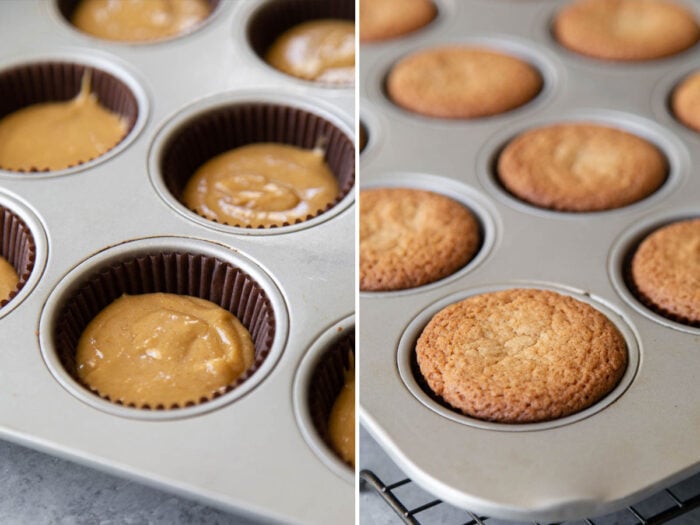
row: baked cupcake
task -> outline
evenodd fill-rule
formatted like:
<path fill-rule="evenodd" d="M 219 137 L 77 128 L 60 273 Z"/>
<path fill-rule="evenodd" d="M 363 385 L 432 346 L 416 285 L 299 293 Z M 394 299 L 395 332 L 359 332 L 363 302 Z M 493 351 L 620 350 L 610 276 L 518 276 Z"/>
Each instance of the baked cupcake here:
<path fill-rule="evenodd" d="M 647 197 L 659 189 L 667 178 L 668 166 L 665 157 L 655 145 L 635 135 L 618 129 L 591 123 L 567 123 L 531 129 L 519 135 L 507 145 L 498 158 L 497 169 L 498 180 L 511 194 L 528 203 L 542 208 L 572 212 L 590 212 L 614 209 L 634 203 Z"/>
<path fill-rule="evenodd" d="M 670 0 L 576 0 L 561 10 L 555 17 L 553 31 L 556 39 L 565 47 L 577 53 L 599 59 L 622 61 L 641 61 L 661 58 L 679 53 L 694 45 L 700 38 L 700 28 L 692 12 L 681 5 Z"/>
<path fill-rule="evenodd" d="M 669 318 L 693 326 L 700 326 L 700 218 L 675 222 L 659 228 L 643 239 L 632 257 L 630 269 L 632 284 L 640 299 L 652 309 Z"/>
<path fill-rule="evenodd" d="M 700 72 L 694 72 L 683 80 L 674 90 L 671 97 L 671 106 L 674 116 L 681 122 L 688 127 L 700 133 Z"/>
<path fill-rule="evenodd" d="M 392 102 L 409 111 L 431 117 L 454 119 L 470 119 L 495 115 L 520 107 L 535 98 L 542 88 L 543 80 L 538 70 L 523 60 L 500 52 L 468 46 L 444 46 L 418 51 L 403 58 L 391 68 L 386 83 L 387 92 Z"/>
<path fill-rule="evenodd" d="M 371 42 L 382 41 L 399 37 L 416 31 L 430 23 L 436 17 L 437 9 L 432 0 L 360 0 L 360 42 Z"/>
<path fill-rule="evenodd" d="M 360 289 L 364 291 L 385 291 L 406 289 L 420 286 L 442 279 L 464 267 L 476 255 L 481 243 L 480 225 L 470 210 L 460 203 L 448 197 L 429 191 L 405 188 L 380 188 L 360 191 Z"/>
<path fill-rule="evenodd" d="M 473 296 L 444 308 L 433 317 L 421 334 L 416 345 L 416 355 L 421 374 L 431 391 L 454 409 L 472 418 L 503 423 L 534 423 L 562 418 L 590 407 L 614 389 L 624 374 L 627 364 L 627 351 L 624 339 L 613 323 L 604 315 L 588 304 L 555 292 L 535 289 L 510 289 Z"/>

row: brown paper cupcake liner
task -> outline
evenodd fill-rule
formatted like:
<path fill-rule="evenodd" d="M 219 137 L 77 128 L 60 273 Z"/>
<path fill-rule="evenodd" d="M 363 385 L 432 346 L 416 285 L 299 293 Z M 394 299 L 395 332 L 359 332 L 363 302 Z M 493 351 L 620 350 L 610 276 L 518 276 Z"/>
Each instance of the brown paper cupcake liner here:
<path fill-rule="evenodd" d="M 355 183 L 355 160 L 353 143 L 336 125 L 313 113 L 292 106 L 258 103 L 241 103 L 208 111 L 190 120 L 172 135 L 165 145 L 160 160 L 160 171 L 166 186 L 172 195 L 182 204 L 182 195 L 187 182 L 199 167 L 212 158 L 229 150 L 252 143 L 273 142 L 286 144 L 306 149 L 314 149 L 320 137 L 326 139 L 326 161 L 339 184 L 339 195 L 327 207 L 307 216 L 305 220 L 311 219 L 333 208 L 349 193 Z M 249 225 L 223 223 L 230 226 L 254 228 Z M 269 228 L 291 225 L 286 222 Z M 305 221 L 297 220 L 295 224 Z"/>
<path fill-rule="evenodd" d="M 91 66 L 68 62 L 40 62 L 16 66 L 0 72 L 0 119 L 27 106 L 40 103 L 72 100 L 80 92 L 82 79 L 86 70 L 91 71 L 91 93 L 95 93 L 102 106 L 121 116 L 127 124 L 127 131 L 118 144 L 114 145 L 109 151 L 123 142 L 133 129 L 139 114 L 138 102 L 133 92 L 122 80 L 107 72 Z M 29 172 L 50 172 L 49 168 L 33 167 Z M 82 160 L 72 167 L 94 160 L 100 156 Z M 24 172 L 28 170 L 10 170 Z"/>
<path fill-rule="evenodd" d="M 331 411 L 336 400 L 345 383 L 345 372 L 355 365 L 351 363 L 351 355 L 355 356 L 355 342 L 354 327 L 350 327 L 326 349 L 312 373 L 307 396 L 309 411 L 314 427 L 329 449 L 337 455 L 330 441 L 328 426 Z"/>
<path fill-rule="evenodd" d="M 369 133 L 367 128 L 365 124 L 361 121 L 359 124 L 359 152 L 362 153 L 365 149 L 368 143 L 369 139 Z"/>
<path fill-rule="evenodd" d="M 36 245 L 31 231 L 21 218 L 9 209 L 0 206 L 0 253 L 14 268 L 19 278 L 17 285 L 7 298 L 0 300 L 0 307 L 4 306 L 17 295 L 26 283 L 34 267 L 36 256 Z"/>
<path fill-rule="evenodd" d="M 251 17 L 247 26 L 247 35 L 250 46 L 263 61 L 268 50 L 277 37 L 289 29 L 304 22 L 319 19 L 338 19 L 355 21 L 355 0 L 271 0 L 261 6 Z"/>
<path fill-rule="evenodd" d="M 194 296 L 211 301 L 234 314 L 251 334 L 255 349 L 255 360 L 252 366 L 233 383 L 203 398 L 191 400 L 183 405 L 137 405 L 133 403 L 126 405 L 133 408 L 157 410 L 174 409 L 197 405 L 216 398 L 233 390 L 251 377 L 259 368 L 270 352 L 275 333 L 275 314 L 271 303 L 261 286 L 246 273 L 229 263 L 208 255 L 176 252 L 164 252 L 133 257 L 112 264 L 86 278 L 61 308 L 53 330 L 53 336 L 57 353 L 64 368 L 75 381 L 102 398 L 120 405 L 124 404 L 92 388 L 81 381 L 77 373 L 75 358 L 79 338 L 90 321 L 104 308 L 124 294 L 131 295 L 160 292 Z"/>
<path fill-rule="evenodd" d="M 56 4 L 59 12 L 63 17 L 67 23 L 73 26 L 72 19 L 75 11 L 82 0 L 56 0 Z M 180 35 L 176 35 L 162 39 L 141 42 L 141 41 L 134 43 L 145 44 L 159 42 L 166 40 L 171 40 L 174 38 L 188 34 L 193 31 L 191 30 Z M 220 3 L 221 0 L 206 0 L 210 8 L 209 18 L 212 15 Z M 201 24 L 192 29 L 196 30 Z M 118 42 L 121 43 L 130 43 L 128 42 Z M 81 29 L 75 28 L 75 29 L 79 30 Z"/>

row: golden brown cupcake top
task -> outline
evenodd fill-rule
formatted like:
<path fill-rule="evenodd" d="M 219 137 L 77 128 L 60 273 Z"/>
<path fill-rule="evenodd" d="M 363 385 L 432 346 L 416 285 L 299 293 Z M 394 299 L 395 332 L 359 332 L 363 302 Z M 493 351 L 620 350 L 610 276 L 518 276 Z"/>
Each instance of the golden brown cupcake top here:
<path fill-rule="evenodd" d="M 234 226 L 266 227 L 283 225 L 305 220 L 323 211 L 335 201 L 339 192 L 338 183 L 325 161 L 323 149 L 308 150 L 284 144 L 270 143 L 258 143 L 239 147 L 214 157 L 199 168 L 188 182 L 183 193 L 183 204 L 207 219 Z"/>
<path fill-rule="evenodd" d="M 653 232 L 643 240 L 634 254 L 631 265 L 632 278 L 635 286 L 642 299 L 654 309 L 666 316 L 681 322 L 694 325 L 700 324 L 700 218 L 676 222 L 660 228 Z"/>
<path fill-rule="evenodd" d="M 208 300 L 193 297 L 162 293 L 155 293 L 131 296 L 124 295 L 103 309 L 86 327 L 79 341 L 76 356 L 77 373 L 83 383 L 112 401 L 154 408 L 161 405 L 167 408 L 199 402 L 210 398 L 235 382 L 254 363 L 254 347 L 250 334 L 234 315 Z"/>
<path fill-rule="evenodd" d="M 127 133 L 128 127 L 125 119 L 100 105 L 96 95 L 90 92 L 90 74 L 84 75 L 80 93 L 74 99 L 63 102 L 51 102 L 34 104 L 14 112 L 0 120 L 0 168 L 13 171 L 40 171 L 65 169 L 93 159 L 107 152 L 119 143 Z"/>
<path fill-rule="evenodd" d="M 190 31 L 209 16 L 211 9 L 208 0 L 81 0 L 73 13 L 71 22 L 78 28 L 87 33 L 106 40 L 131 42 L 145 42 L 170 38 Z"/>
<path fill-rule="evenodd" d="M 360 41 L 365 42 L 380 41 L 395 38 L 415 31 L 430 23 L 436 16 L 437 10 L 432 0 L 360 0 Z"/>
<path fill-rule="evenodd" d="M 278 70 L 293 76 L 322 83 L 349 84 L 354 83 L 355 57 L 355 25 L 352 21 L 329 19 L 307 21 L 286 31 L 275 40 L 266 55 L 266 61 Z"/>
<path fill-rule="evenodd" d="M 700 28 L 692 13 L 681 5 L 670 0 L 576 0 L 557 13 L 553 28 L 556 39 L 564 46 L 577 53 L 600 59 L 626 61 L 650 60 L 676 54 L 694 45 L 700 37 Z"/>
<path fill-rule="evenodd" d="M 666 159 L 656 146 L 637 136 L 618 129 L 587 123 L 568 123 L 537 128 L 524 132 L 508 144 L 498 159 L 498 177 L 507 190 L 522 200 L 540 207 L 563 211 L 583 212 L 607 210 L 631 204 L 648 196 L 658 189 L 666 179 L 668 170 Z"/>
<path fill-rule="evenodd" d="M 428 191 L 404 188 L 380 188 L 361 191 L 359 228 L 360 238 L 360 289 L 367 291 L 396 290 L 411 288 L 434 282 L 451 274 L 463 267 L 472 259 L 480 246 L 481 238 L 479 225 L 473 214 L 463 205 L 448 197 Z"/>
<path fill-rule="evenodd" d="M 345 382 L 333 405 L 329 419 L 328 428 L 329 436 L 332 446 L 342 460 L 354 467 L 355 463 L 355 382 L 354 359 L 350 360 L 351 365 L 349 369 L 345 371 Z"/>
<path fill-rule="evenodd" d="M 16 288 L 19 281 L 18 275 L 15 269 L 5 258 L 0 256 L 0 302 L 9 299 L 10 295 Z"/>
<path fill-rule="evenodd" d="M 531 423 L 552 420 L 576 413 L 594 404 L 613 389 L 624 374 L 627 364 L 627 352 L 624 339 L 615 326 L 608 318 L 590 305 L 556 292 L 532 289 L 511 289 L 473 296 L 445 308 L 434 316 L 423 331 L 417 343 L 416 350 L 420 370 L 432 391 L 454 408 L 469 416 L 483 420 L 507 423 Z"/>
<path fill-rule="evenodd" d="M 468 119 L 493 115 L 514 109 L 530 101 L 540 92 L 543 82 L 541 75 L 533 66 L 515 57 L 494 51 L 464 46 L 447 46 L 418 51 L 403 58 L 391 69 L 387 81 L 387 90 L 392 101 L 407 110 L 427 116 L 443 118 Z"/>
<path fill-rule="evenodd" d="M 683 80 L 676 88 L 673 92 L 671 102 L 673 113 L 683 124 L 696 131 L 700 132 L 700 72 L 695 72 Z"/>

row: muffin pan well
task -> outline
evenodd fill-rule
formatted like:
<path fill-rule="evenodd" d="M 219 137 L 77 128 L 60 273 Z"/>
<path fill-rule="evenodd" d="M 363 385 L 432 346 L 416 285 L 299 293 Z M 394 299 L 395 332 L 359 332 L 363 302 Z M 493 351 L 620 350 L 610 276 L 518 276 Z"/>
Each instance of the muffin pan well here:
<path fill-rule="evenodd" d="M 28 173 L 42 173 L 52 175 L 75 172 L 85 167 L 90 167 L 113 156 L 126 147 L 138 134 L 148 118 L 148 106 L 146 94 L 137 80 L 117 60 L 109 61 L 94 53 L 72 52 L 54 54 L 46 47 L 47 52 L 0 64 L 0 118 L 34 104 L 71 100 L 79 94 L 84 75 L 89 73 L 91 92 L 95 94 L 101 106 L 120 116 L 126 124 L 127 134 L 114 146 L 95 158 L 87 158 L 67 169 L 51 170 L 40 167 L 29 169 Z M 24 170 L 9 172 L 24 174 Z"/>
<path fill-rule="evenodd" d="M 306 439 L 320 458 L 339 476 L 352 482 L 353 478 L 353 471 L 350 465 L 342 461 L 341 457 L 332 448 L 328 434 L 328 423 L 331 410 L 344 384 L 346 371 L 356 366 L 355 317 L 353 315 L 334 324 L 318 338 L 300 362 L 294 387 L 294 402 L 299 426 Z"/>
<path fill-rule="evenodd" d="M 250 233 L 251 227 L 217 222 L 198 215 L 183 204 L 182 195 L 185 186 L 198 167 L 217 155 L 231 149 L 253 143 L 270 142 L 285 144 L 309 150 L 314 148 L 319 138 L 323 139 L 326 162 L 338 182 L 339 194 L 324 210 L 319 210 L 305 219 L 254 230 L 256 234 L 276 233 L 308 227 L 335 215 L 352 202 L 352 191 L 355 181 L 355 165 L 354 144 L 349 137 L 351 128 L 333 108 L 307 98 L 282 97 L 273 92 L 260 92 L 256 94 L 242 92 L 235 95 L 203 100 L 183 110 L 162 129 L 151 151 L 150 172 L 154 184 L 165 200 L 179 212 L 203 225 L 232 232 Z"/>
<path fill-rule="evenodd" d="M 360 100 L 369 102 L 360 113 L 371 141 L 361 157 L 362 187 L 412 182 L 407 172 L 441 182 L 445 192 L 456 185 L 467 187 L 493 220 L 492 244 L 483 260 L 469 270 L 429 286 L 400 292 L 360 292 L 360 413 L 362 422 L 408 476 L 440 499 L 478 513 L 499 518 L 549 522 L 593 516 L 618 509 L 700 470 L 700 444 L 694 423 L 700 418 L 696 374 L 698 329 L 661 319 L 635 299 L 624 281 L 625 256 L 643 234 L 673 219 L 696 215 L 700 183 L 695 166 L 700 164 L 699 136 L 673 119 L 666 102 L 678 79 L 683 78 L 700 58 L 698 46 L 675 57 L 630 65 L 606 62 L 574 55 L 555 43 L 550 31 L 551 19 L 563 3 L 540 0 L 527 1 L 435 0 L 441 16 L 420 31 L 388 42 L 362 45 Z M 586 412 L 556 422 L 534 425 L 494 425 L 461 416 L 439 404 L 422 390 L 412 367 L 415 338 L 437 307 L 478 292 L 506 287 L 552 288 L 590 303 L 605 313 L 624 334 L 630 358 L 629 370 L 616 391 Z M 654 142 L 667 156 L 670 176 L 657 192 L 633 205 L 605 212 L 565 213 L 536 209 L 508 195 L 494 177 L 493 164 L 503 146 L 522 130 L 566 120 L 595 122 L 617 126 Z M 398 110 L 384 95 L 384 79 L 393 62 L 410 52 L 454 42 L 516 43 L 511 52 L 530 50 L 545 78 L 545 91 L 533 102 L 511 112 L 484 119 L 457 121 L 422 117 Z M 700 12 L 693 2 L 680 0 L 700 18 Z"/>
<path fill-rule="evenodd" d="M 267 0 L 219 2 L 211 17 L 192 33 L 155 44 L 133 45 L 90 38 L 71 27 L 59 11 L 66 2 L 35 0 L 4 1 L 0 27 L 8 45 L 0 53 L 0 73 L 25 64 L 61 63 L 103 71 L 124 84 L 137 104 L 130 136 L 105 156 L 71 169 L 47 173 L 0 172 L 0 207 L 20 218 L 34 239 L 33 267 L 23 288 L 0 311 L 0 339 L 12 344 L 0 357 L 0 437 L 169 490 L 215 506 L 264 519 L 289 523 L 354 523 L 353 476 L 339 474 L 323 460 L 301 430 L 291 396 L 299 364 L 324 332 L 340 327 L 354 309 L 354 89 L 326 88 L 282 76 L 264 64 L 251 47 L 245 30 L 254 14 L 268 4 Z M 209 298 L 236 313 L 253 333 L 259 357 L 255 372 L 214 399 L 179 408 L 122 406 L 103 399 L 81 385 L 71 374 L 71 348 L 83 325 L 103 304 L 121 292 L 176 291 Z M 265 121 L 271 141 L 302 133 L 298 143 L 310 148 L 322 137 L 328 141 L 329 164 L 337 166 L 344 193 L 334 207 L 303 223 L 262 231 L 215 224 L 183 209 L 165 182 L 172 169 L 162 169 L 169 141 L 213 108 L 241 108 L 291 107 L 309 126 L 276 126 L 274 117 Z M 270 117 L 252 113 L 251 120 Z M 236 139 L 216 147 L 237 145 Z"/>

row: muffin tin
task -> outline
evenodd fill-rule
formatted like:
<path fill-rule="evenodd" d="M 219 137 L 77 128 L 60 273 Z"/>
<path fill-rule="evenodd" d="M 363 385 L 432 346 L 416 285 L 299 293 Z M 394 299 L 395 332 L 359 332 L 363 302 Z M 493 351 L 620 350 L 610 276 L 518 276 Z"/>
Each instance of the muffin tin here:
<path fill-rule="evenodd" d="M 362 187 L 401 186 L 433 190 L 452 197 L 468 206 L 480 218 L 485 242 L 476 258 L 456 274 L 424 287 L 394 292 L 360 292 L 360 411 L 362 422 L 408 476 L 438 497 L 460 507 L 497 518 L 551 522 L 602 514 L 619 508 L 700 470 L 700 443 L 697 439 L 700 388 L 695 371 L 700 363 L 699 330 L 659 316 L 644 306 L 626 286 L 624 265 L 630 251 L 645 233 L 668 221 L 699 215 L 700 180 L 694 167 L 700 164 L 700 135 L 679 124 L 668 110 L 668 98 L 675 84 L 700 65 L 700 44 L 672 58 L 637 64 L 611 63 L 579 56 L 558 45 L 549 31 L 554 14 L 567 2 L 507 0 L 434 0 L 440 13 L 432 23 L 417 32 L 390 41 L 361 45 L 360 118 L 369 138 L 361 155 Z M 548 288 L 593 304 L 619 327 L 627 343 L 631 363 L 618 389 L 588 410 L 566 419 L 531 425 L 511 425 L 481 422 L 454 412 L 426 393 L 414 364 L 414 342 L 432 315 L 442 307 L 472 294 L 512 287 Z M 493 173 L 498 154 L 507 142 L 522 131 L 545 124 L 571 121 L 592 121 L 625 129 L 655 143 L 668 158 L 669 174 L 665 184 L 650 197 L 621 209 L 592 213 L 563 213 L 540 209 L 517 200 L 503 189 Z M 540 69 L 546 85 L 537 98 L 518 109 L 492 117 L 473 120 L 443 120 L 409 113 L 390 102 L 383 85 L 391 66 L 407 54 L 423 48 L 460 43 L 484 46 L 522 57 Z M 696 4 L 685 0 L 684 4 L 700 19 Z"/>
<path fill-rule="evenodd" d="M 351 469 L 338 460 L 318 434 L 308 396 L 294 394 L 319 379 L 314 370 L 301 379 L 298 370 L 303 363 L 317 359 L 341 336 L 354 334 L 354 88 L 324 86 L 285 76 L 266 65 L 256 53 L 257 42 L 269 38 L 270 25 L 252 24 L 262 13 L 281 28 L 299 16 L 316 17 L 323 3 L 313 0 L 214 1 L 211 17 L 191 33 L 159 42 L 134 44 L 100 41 L 73 28 L 64 17 L 72 2 L 33 0 L 4 1 L 0 26 L 7 44 L 0 56 L 0 87 L 3 115 L 26 94 L 37 99 L 73 97 L 85 66 L 94 70 L 96 91 L 99 78 L 116 87 L 115 110 L 128 115 L 131 131 L 120 144 L 104 155 L 63 171 L 25 173 L 0 171 L 0 211 L 2 215 L 2 253 L 22 269 L 22 287 L 0 311 L 0 338 L 4 343 L 0 366 L 0 437 L 185 495 L 222 508 L 270 520 L 310 523 L 353 523 L 354 483 Z M 253 334 L 258 354 L 254 371 L 210 401 L 195 400 L 182 407 L 127 407 L 100 398 L 74 379 L 71 348 L 82 327 L 95 312 L 121 292 L 171 291 L 206 297 L 235 312 Z M 328 138 L 328 161 L 341 182 L 342 195 L 329 209 L 303 222 L 263 230 L 213 223 L 184 208 L 177 199 L 183 164 L 251 140 L 281 141 L 311 148 L 320 135 Z M 237 126 L 226 122 L 212 132 L 200 120 L 205 117 L 217 118 L 229 111 L 239 116 Z M 353 2 L 338 2 L 335 16 L 353 17 Z M 63 86 L 60 93 L 39 86 Z M 324 395 L 341 386 L 331 382 Z M 110 99 L 108 86 L 101 98 Z"/>

